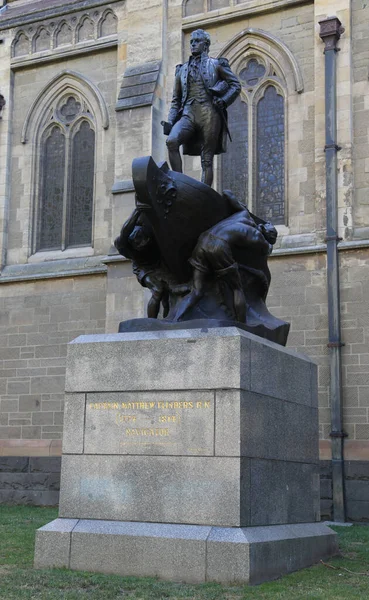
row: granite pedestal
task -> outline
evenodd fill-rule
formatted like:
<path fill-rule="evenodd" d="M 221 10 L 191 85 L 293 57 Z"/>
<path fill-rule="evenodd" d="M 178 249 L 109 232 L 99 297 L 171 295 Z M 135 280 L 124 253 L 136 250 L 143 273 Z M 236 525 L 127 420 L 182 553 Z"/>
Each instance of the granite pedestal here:
<path fill-rule="evenodd" d="M 336 534 L 319 521 L 319 473 L 316 365 L 307 358 L 235 327 L 213 329 L 146 332 L 78 337 L 68 347 L 63 451 L 59 518 L 39 530 L 36 537 L 35 566 L 54 566 L 127 575 L 144 575 L 191 582 L 207 581 L 257 583 L 312 564 L 337 552 Z"/>

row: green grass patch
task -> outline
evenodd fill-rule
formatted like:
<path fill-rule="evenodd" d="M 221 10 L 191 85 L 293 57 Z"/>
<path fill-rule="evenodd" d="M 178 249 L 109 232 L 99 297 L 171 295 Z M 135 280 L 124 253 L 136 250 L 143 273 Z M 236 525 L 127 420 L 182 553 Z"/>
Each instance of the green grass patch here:
<path fill-rule="evenodd" d="M 261 600 L 369 600 L 369 527 L 355 525 L 348 528 L 335 528 L 339 535 L 341 556 L 333 558 L 325 564 L 320 564 L 256 587 L 238 586 L 223 586 L 216 584 L 191 585 L 165 582 L 152 578 L 138 578 L 75 572 L 62 569 L 39 570 L 33 569 L 34 538 L 36 529 L 57 517 L 57 510 L 49 508 L 5 506 L 0 505 L 0 600 L 157 600 L 161 599 L 232 600 L 254 599 Z"/>

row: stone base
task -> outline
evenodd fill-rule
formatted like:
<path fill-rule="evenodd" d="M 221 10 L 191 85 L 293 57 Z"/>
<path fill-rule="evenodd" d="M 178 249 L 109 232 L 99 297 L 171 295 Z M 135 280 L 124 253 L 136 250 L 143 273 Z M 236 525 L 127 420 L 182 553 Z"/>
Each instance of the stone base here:
<path fill-rule="evenodd" d="M 286 346 L 290 324 L 274 317 L 268 313 L 268 318 L 262 320 L 258 314 L 248 315 L 247 324 L 219 318 L 199 318 L 182 321 L 171 321 L 167 319 L 141 318 L 132 319 L 120 322 L 118 333 L 168 331 L 183 330 L 184 326 L 187 330 L 196 329 L 206 330 L 215 328 L 234 327 L 243 330 L 280 345 Z"/>
<path fill-rule="evenodd" d="M 59 518 L 39 529 L 36 535 L 35 566 L 39 568 L 58 567 L 126 576 L 156 576 L 163 579 L 193 583 L 213 581 L 225 584 L 233 583 L 258 584 L 311 565 L 338 552 L 337 535 L 322 523 L 309 523 L 246 528 L 220 527 L 97 520 L 63 519 Z"/>

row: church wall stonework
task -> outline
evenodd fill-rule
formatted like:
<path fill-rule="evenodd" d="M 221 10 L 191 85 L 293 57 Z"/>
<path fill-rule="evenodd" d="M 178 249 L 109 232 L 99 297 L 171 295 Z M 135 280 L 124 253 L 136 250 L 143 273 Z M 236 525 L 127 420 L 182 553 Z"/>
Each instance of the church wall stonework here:
<path fill-rule="evenodd" d="M 369 461 L 369 319 L 369 210 L 369 47 L 368 42 L 369 10 L 360 0 L 317 0 L 313 2 L 274 2 L 274 10 L 268 12 L 263 2 L 211 2 L 203 14 L 204 2 L 186 4 L 179 0 L 93 0 L 55 3 L 54 14 L 48 13 L 47 3 L 12 0 L 0 15 L 0 90 L 6 101 L 0 126 L 0 456 L 51 456 L 60 454 L 62 432 L 65 344 L 82 333 L 116 332 L 120 320 L 143 316 L 148 297 L 132 275 L 130 262 L 116 255 L 111 245 L 135 203 L 130 170 L 133 157 L 152 154 L 157 161 L 166 159 L 165 138 L 160 136 L 160 119 L 166 119 L 172 93 L 175 65 L 187 61 L 190 32 L 199 27 L 206 29 L 212 36 L 211 56 L 226 55 L 248 43 L 247 30 L 264 31 L 271 38 L 269 49 L 285 84 L 286 114 L 286 224 L 278 226 L 279 238 L 270 262 L 272 277 L 268 306 L 272 313 L 292 323 L 288 346 L 313 358 L 318 363 L 319 383 L 320 448 L 323 461 L 322 508 L 326 517 L 331 511 L 329 363 L 326 270 L 324 45 L 319 36 L 319 21 L 335 13 L 345 28 L 338 45 L 337 64 L 337 114 L 339 151 L 337 157 L 340 258 L 344 423 L 348 490 L 350 519 L 369 520 L 369 506 L 364 505 L 359 488 L 368 483 L 367 465 Z M 78 72 L 98 88 L 106 107 L 109 124 L 105 129 L 99 116 L 96 120 L 96 168 L 93 246 L 56 252 L 33 253 L 32 243 L 34 227 L 33 212 L 36 200 L 35 164 L 37 157 L 36 123 L 30 116 L 28 141 L 22 144 L 22 133 L 29 107 L 41 92 L 40 107 L 48 92 L 48 83 L 64 71 Z M 152 104 L 116 111 L 118 96 L 126 70 L 152 61 L 161 64 Z M 280 44 L 292 54 L 302 79 L 302 89 L 297 90 L 288 63 L 272 50 Z M 199 158 L 185 158 L 185 167 L 188 174 L 199 179 L 201 170 Z M 22 32 L 30 37 L 27 55 L 15 46 Z M 117 18 L 102 28 L 102 19 L 107 10 Z M 261 41 L 253 49 L 261 57 L 269 42 Z M 35 15 L 36 3 L 44 11 Z M 11 22 L 11 10 L 19 11 Z"/>
<path fill-rule="evenodd" d="M 366 32 L 369 26 L 369 16 L 368 11 L 361 2 L 354 0 L 352 5 L 353 51 L 353 94 L 352 98 L 353 108 L 353 126 L 355 143 L 354 148 L 354 174 L 356 197 L 354 216 L 357 237 L 368 238 L 369 172 L 369 84 L 368 77 L 369 49 Z"/>
<path fill-rule="evenodd" d="M 105 332 L 106 299 L 106 277 L 99 275 L 62 278 L 3 284 L 1 288 L 0 305 L 0 455 L 60 455 L 63 418 L 66 344 L 80 334 Z"/>
<path fill-rule="evenodd" d="M 288 342 L 288 346 L 313 358 L 318 364 L 318 384 L 320 423 L 321 453 L 323 457 L 329 457 L 330 405 L 328 389 L 329 385 L 329 351 L 327 347 L 328 329 L 326 277 L 326 260 L 324 252 L 290 257 L 275 257 L 271 259 L 272 284 L 267 306 L 276 316 L 290 320 L 291 326 Z M 347 458 L 353 459 L 367 456 L 369 449 L 369 421 L 368 417 L 369 391 L 369 381 L 367 365 L 368 353 L 369 321 L 368 317 L 369 309 L 368 283 L 369 253 L 366 249 L 340 252 L 342 341 L 345 345 L 342 350 L 343 377 L 344 429 L 348 436 L 345 442 Z"/>
<path fill-rule="evenodd" d="M 9 233 L 7 259 L 8 265 L 27 261 L 30 255 L 32 220 L 32 210 L 34 202 L 34 187 L 36 183 L 32 171 L 38 158 L 36 140 L 32 139 L 23 144 L 21 139 L 27 111 L 42 90 L 48 91 L 48 83 L 61 71 L 60 64 L 52 62 L 35 68 L 27 68 L 14 72 L 14 106 L 12 123 L 13 129 L 10 214 L 9 219 Z M 99 159 L 96 165 L 95 195 L 99 198 L 99 202 L 95 207 L 95 225 L 94 229 L 95 253 L 102 254 L 108 251 L 111 237 L 111 202 L 110 193 L 114 179 L 115 114 L 116 76 L 116 51 L 106 50 L 97 54 L 92 62 L 89 56 L 72 58 L 63 64 L 63 71 L 71 71 L 82 74 L 100 89 L 109 112 L 109 128 L 104 131 L 97 120 L 97 155 Z"/>

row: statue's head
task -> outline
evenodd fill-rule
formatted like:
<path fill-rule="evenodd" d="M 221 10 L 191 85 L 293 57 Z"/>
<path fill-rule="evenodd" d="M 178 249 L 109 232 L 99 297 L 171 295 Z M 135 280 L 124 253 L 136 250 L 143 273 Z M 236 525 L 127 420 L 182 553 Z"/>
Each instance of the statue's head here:
<path fill-rule="evenodd" d="M 191 33 L 190 44 L 191 52 L 193 56 L 201 55 L 204 52 L 208 53 L 209 51 L 211 41 L 209 33 L 201 29 L 198 29 Z"/>
<path fill-rule="evenodd" d="M 129 242 L 132 248 L 137 251 L 142 250 L 152 243 L 153 238 L 153 234 L 152 229 L 147 220 L 143 217 L 141 212 L 138 218 L 135 226 L 129 236 Z"/>

